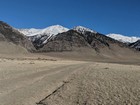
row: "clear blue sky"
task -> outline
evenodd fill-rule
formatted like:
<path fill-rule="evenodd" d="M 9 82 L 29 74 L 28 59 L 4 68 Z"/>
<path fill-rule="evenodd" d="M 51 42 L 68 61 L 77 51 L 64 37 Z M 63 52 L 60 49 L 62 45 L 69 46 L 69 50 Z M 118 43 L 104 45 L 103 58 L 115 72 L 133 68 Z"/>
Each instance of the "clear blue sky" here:
<path fill-rule="evenodd" d="M 111 33 L 118 33 L 130 36 L 131 35 L 140 36 L 140 0 L 0 0 L 0 20 L 4 21 L 13 26 L 17 28 L 44 28 L 48 26 L 57 24 L 70 28 L 79 25 L 85 26 L 104 34 Z"/>

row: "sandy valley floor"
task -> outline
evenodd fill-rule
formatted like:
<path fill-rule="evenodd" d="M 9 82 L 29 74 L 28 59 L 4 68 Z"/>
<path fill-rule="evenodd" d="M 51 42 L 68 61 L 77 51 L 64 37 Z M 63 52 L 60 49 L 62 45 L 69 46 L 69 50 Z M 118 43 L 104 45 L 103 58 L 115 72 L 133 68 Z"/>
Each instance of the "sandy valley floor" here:
<path fill-rule="evenodd" d="M 107 63 L 87 62 L 81 61 L 51 60 L 47 60 L 17 59 L 0 59 L 0 105 L 34 105 L 38 104 L 39 105 L 132 105 L 140 105 L 140 66 L 136 65 L 126 65 Z"/>

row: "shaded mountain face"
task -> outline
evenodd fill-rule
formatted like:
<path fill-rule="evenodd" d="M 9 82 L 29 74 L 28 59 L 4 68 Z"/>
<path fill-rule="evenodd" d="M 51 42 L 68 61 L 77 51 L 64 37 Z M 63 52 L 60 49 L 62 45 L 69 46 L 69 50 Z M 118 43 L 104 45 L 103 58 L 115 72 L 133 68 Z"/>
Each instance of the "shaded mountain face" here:
<path fill-rule="evenodd" d="M 4 41 L 11 42 L 14 44 L 19 45 L 25 48 L 29 51 L 32 51 L 36 49 L 34 48 L 32 43 L 29 41 L 27 37 L 26 37 L 22 34 L 10 26 L 8 24 L 1 21 L 0 22 L 0 41 Z"/>
<path fill-rule="evenodd" d="M 50 38 L 45 44 L 37 49 L 38 52 L 73 52 L 70 54 L 80 54 L 84 56 L 84 55 L 89 56 L 108 58 L 115 59 L 132 59 L 134 58 L 136 54 L 134 49 L 129 47 L 128 45 L 122 42 L 120 42 L 116 40 L 94 31 L 93 32 L 89 30 L 82 30 L 82 32 L 78 30 L 73 29 L 66 32 L 60 33 L 56 35 L 55 36 Z"/>
<path fill-rule="evenodd" d="M 78 28 L 78 30 L 74 29 L 72 30 L 70 30 L 66 32 L 62 33 L 59 34 L 54 37 L 50 38 L 47 43 L 37 50 L 40 51 L 44 52 L 51 51 L 71 51 L 75 49 L 73 48 L 78 48 L 82 47 L 86 48 L 90 48 L 94 49 L 97 53 L 100 53 L 102 50 L 103 49 L 111 50 L 113 45 L 114 44 L 118 46 L 119 47 L 123 47 L 128 48 L 128 46 L 127 45 L 123 43 L 106 36 L 102 34 L 98 33 L 94 31 L 93 32 L 88 30 L 83 31 L 82 29 L 82 34 L 80 30 L 80 33 Z"/>
<path fill-rule="evenodd" d="M 127 52 L 129 53 L 133 52 L 132 49 L 130 49 L 128 45 L 124 43 L 118 41 L 109 37 L 107 37 L 107 36 L 94 31 L 95 32 L 89 31 L 85 31 L 84 34 L 81 34 L 91 47 L 99 54 L 107 56 L 121 56 L 125 55 L 125 51 L 129 51 Z M 78 32 L 80 31 L 75 30 Z"/>
<path fill-rule="evenodd" d="M 28 36 L 28 39 L 33 43 L 34 47 L 38 50 L 39 48 L 43 47 L 45 43 L 43 42 L 49 39 L 49 36 L 47 35 L 36 35 L 34 36 Z"/>
<path fill-rule="evenodd" d="M 110 48 L 110 44 L 116 43 L 121 46 L 125 46 L 126 45 L 118 41 L 106 36 L 91 30 L 91 29 L 86 28 L 81 26 L 78 26 L 73 29 L 66 32 L 60 33 L 56 35 L 52 36 L 53 35 L 47 36 L 49 35 L 39 35 L 31 36 L 29 37 L 32 42 L 37 50 L 40 51 L 46 52 L 55 51 L 71 51 L 75 48 L 83 47 L 87 47 L 92 48 L 98 52 L 100 52 L 100 49 L 103 48 Z M 47 39 L 46 43 L 42 43 L 46 40 Z"/>
<path fill-rule="evenodd" d="M 61 33 L 52 38 L 51 37 L 48 41 L 42 48 L 38 49 L 38 51 L 45 52 L 56 51 L 54 52 L 68 51 L 72 51 L 76 49 L 76 48 L 85 47 L 90 47 L 90 45 L 88 43 L 81 34 L 73 30 L 69 30 L 68 32 Z"/>
<path fill-rule="evenodd" d="M 99 33 L 88 28 L 82 27 L 83 26 L 78 26 L 73 29 L 69 31 L 67 30 L 70 30 L 66 28 L 59 25 L 54 25 L 56 26 L 51 26 L 47 28 L 43 29 L 30 29 L 18 30 L 22 33 L 25 33 L 26 35 L 33 44 L 35 48 L 39 51 L 45 51 L 43 52 L 50 51 L 66 51 L 71 49 L 71 51 L 73 46 L 72 44 L 66 45 L 68 43 L 75 43 L 79 45 L 80 44 L 75 41 L 76 42 L 72 42 L 66 39 L 73 39 L 75 37 L 76 37 L 75 33 L 77 33 L 77 36 L 80 37 L 79 39 L 77 37 L 77 41 L 78 41 L 82 38 L 81 37 L 84 38 L 84 42 L 85 40 L 87 44 L 88 42 L 88 46 L 89 46 L 98 52 L 100 52 L 101 48 L 105 48 L 110 49 L 111 47 L 111 45 L 109 44 L 118 43 L 116 44 L 122 46 L 126 46 L 126 45 L 118 41 L 106 36 Z M 66 46 L 67 46 L 67 48 L 63 47 Z M 58 46 L 57 47 L 57 48 L 54 47 Z M 58 44 L 55 43 L 57 42 Z M 62 40 L 64 41 L 61 41 Z"/>
<path fill-rule="evenodd" d="M 140 40 L 139 40 L 135 42 L 128 45 L 132 48 L 135 48 L 136 50 L 140 51 Z"/>

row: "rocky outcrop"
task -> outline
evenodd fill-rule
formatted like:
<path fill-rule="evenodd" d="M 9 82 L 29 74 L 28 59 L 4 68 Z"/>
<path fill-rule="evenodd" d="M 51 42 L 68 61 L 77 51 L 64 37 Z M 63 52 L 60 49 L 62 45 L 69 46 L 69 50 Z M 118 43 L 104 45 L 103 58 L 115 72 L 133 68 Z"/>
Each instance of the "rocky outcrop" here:
<path fill-rule="evenodd" d="M 91 47 L 97 50 L 98 51 L 102 48 L 106 47 L 107 48 L 111 48 L 111 45 L 114 44 L 115 44 L 121 47 L 127 47 L 128 49 L 128 46 L 127 45 L 123 43 L 113 39 L 104 35 L 99 33 L 85 32 L 85 34 L 83 34 L 83 36 L 87 42 L 91 45 Z"/>
<path fill-rule="evenodd" d="M 140 40 L 139 40 L 135 42 L 128 45 L 132 48 L 135 48 L 136 50 L 140 51 Z"/>

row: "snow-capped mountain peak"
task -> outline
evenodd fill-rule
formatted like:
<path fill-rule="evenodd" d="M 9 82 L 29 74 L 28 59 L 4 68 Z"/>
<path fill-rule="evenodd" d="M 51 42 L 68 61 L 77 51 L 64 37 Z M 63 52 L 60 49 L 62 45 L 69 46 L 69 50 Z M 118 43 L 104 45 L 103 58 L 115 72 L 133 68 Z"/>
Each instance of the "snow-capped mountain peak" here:
<path fill-rule="evenodd" d="M 69 30 L 69 29 L 64 27 L 60 25 L 52 25 L 54 26 L 50 26 L 46 28 L 42 29 L 37 29 L 33 28 L 29 29 L 18 29 L 20 32 L 27 36 L 31 36 L 40 35 L 49 35 L 47 36 L 53 35 L 57 35 L 59 33 L 65 32 Z"/>
<path fill-rule="evenodd" d="M 34 33 L 39 33 L 37 32 L 41 31 L 41 29 L 29 28 L 31 29 L 18 29 L 18 31 L 27 36 L 33 36 Z"/>
<path fill-rule="evenodd" d="M 107 36 L 119 41 L 126 43 L 131 43 L 135 42 L 140 39 L 140 37 L 136 37 L 134 36 L 130 37 L 119 34 L 108 34 Z"/>
<path fill-rule="evenodd" d="M 29 37 L 30 40 L 34 43 L 39 40 L 40 45 L 47 43 L 49 39 L 56 36 L 57 34 L 65 32 L 69 30 L 69 29 L 64 27 L 60 25 L 52 25 L 54 26 L 50 26 L 46 28 L 42 29 L 37 29 L 33 28 L 29 29 L 18 29 L 18 31 L 25 35 Z"/>
<path fill-rule="evenodd" d="M 55 26 L 51 26 L 46 28 L 42 30 L 42 34 L 45 33 L 56 35 L 59 33 L 65 32 L 69 30 L 69 29 L 59 25 L 53 25 Z"/>
<path fill-rule="evenodd" d="M 97 32 L 88 28 L 81 26 L 76 26 L 78 27 L 74 27 L 74 30 L 78 31 L 79 33 L 84 34 L 86 32 L 88 32 L 97 33 Z"/>

